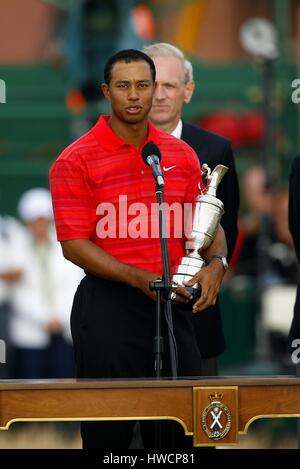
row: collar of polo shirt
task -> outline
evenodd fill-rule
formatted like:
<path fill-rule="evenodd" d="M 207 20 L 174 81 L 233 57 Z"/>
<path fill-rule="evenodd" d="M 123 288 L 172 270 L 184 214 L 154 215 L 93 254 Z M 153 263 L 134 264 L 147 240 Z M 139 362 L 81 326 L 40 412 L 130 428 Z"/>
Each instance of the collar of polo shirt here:
<path fill-rule="evenodd" d="M 102 115 L 92 129 L 92 131 L 97 139 L 101 144 L 102 147 L 108 150 L 113 150 L 125 145 L 128 145 L 128 143 L 121 139 L 111 128 L 108 123 L 111 116 L 109 115 Z M 149 120 L 148 122 L 148 130 L 149 128 L 148 136 L 142 146 L 148 142 L 151 141 L 158 145 L 160 144 L 160 140 L 159 136 L 158 131 Z"/>

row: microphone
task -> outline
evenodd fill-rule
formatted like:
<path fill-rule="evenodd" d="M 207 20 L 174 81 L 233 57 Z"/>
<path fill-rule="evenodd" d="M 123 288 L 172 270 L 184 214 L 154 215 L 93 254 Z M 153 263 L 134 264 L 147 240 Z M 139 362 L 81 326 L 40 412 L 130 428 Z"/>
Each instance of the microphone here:
<path fill-rule="evenodd" d="M 154 177 L 156 181 L 159 186 L 163 186 L 164 184 L 164 178 L 163 173 L 160 166 L 161 157 L 161 153 L 159 149 L 155 143 L 151 141 L 150 141 L 143 147 L 142 152 L 142 156 L 143 160 L 146 164 L 152 168 L 152 172 Z"/>

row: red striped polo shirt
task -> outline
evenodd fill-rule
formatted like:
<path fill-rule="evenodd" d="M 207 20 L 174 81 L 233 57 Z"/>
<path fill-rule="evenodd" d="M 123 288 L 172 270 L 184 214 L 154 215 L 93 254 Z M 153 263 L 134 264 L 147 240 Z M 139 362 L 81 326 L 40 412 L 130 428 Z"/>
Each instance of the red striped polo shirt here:
<path fill-rule="evenodd" d="M 158 220 L 154 180 L 151 169 L 142 161 L 141 152 L 117 136 L 107 123 L 110 116 L 101 116 L 95 126 L 88 132 L 65 149 L 52 166 L 50 172 L 50 183 L 58 241 L 78 239 L 89 239 L 124 263 L 138 267 L 154 273 L 162 274 L 160 243 L 158 235 Z M 145 143 L 152 141 L 159 147 L 162 156 L 161 163 L 165 178 L 165 196 L 167 223 L 166 222 L 171 265 L 175 265 L 176 261 L 185 253 L 185 241 L 183 225 L 183 204 L 192 202 L 199 193 L 198 183 L 202 185 L 199 161 L 193 150 L 184 142 L 156 128 L 149 121 L 148 126 L 149 132 Z"/>

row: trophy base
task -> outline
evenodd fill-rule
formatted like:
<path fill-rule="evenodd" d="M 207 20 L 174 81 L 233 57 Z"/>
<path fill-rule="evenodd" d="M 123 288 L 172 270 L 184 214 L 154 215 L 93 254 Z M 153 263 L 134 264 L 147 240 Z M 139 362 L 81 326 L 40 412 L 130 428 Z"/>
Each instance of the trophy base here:
<path fill-rule="evenodd" d="M 182 286 L 193 295 L 191 302 L 195 301 L 199 297 L 201 296 L 201 285 L 197 284 L 190 287 L 186 287 L 183 282 L 187 282 L 193 278 L 195 274 L 199 272 L 205 264 L 205 261 L 200 257 L 198 253 L 193 252 L 193 253 L 187 256 L 182 257 L 179 264 L 175 268 L 174 273 L 171 280 Z"/>

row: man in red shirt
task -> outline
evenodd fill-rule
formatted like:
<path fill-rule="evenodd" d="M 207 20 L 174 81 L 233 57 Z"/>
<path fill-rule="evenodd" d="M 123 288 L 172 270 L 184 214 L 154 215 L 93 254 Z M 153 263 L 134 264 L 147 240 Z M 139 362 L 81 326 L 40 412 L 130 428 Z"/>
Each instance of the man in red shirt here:
<path fill-rule="evenodd" d="M 111 116 L 102 116 L 92 129 L 64 150 L 51 168 L 50 180 L 57 233 L 65 257 L 85 270 L 86 274 L 75 295 L 71 318 L 71 324 L 78 378 L 140 378 L 153 376 L 153 337 L 155 333 L 155 294 L 149 288 L 149 283 L 162 275 L 160 243 L 157 233 L 157 214 L 153 208 L 156 203 L 153 177 L 150 168 L 142 161 L 141 150 L 147 142 L 152 141 L 160 148 L 165 176 L 165 201 L 172 210 L 167 213 L 168 239 L 171 267 L 185 252 L 185 240 L 183 234 L 178 232 L 178 219 L 182 220 L 180 209 L 187 203 L 191 203 L 199 193 L 198 185 L 201 181 L 199 161 L 193 150 L 185 143 L 154 127 L 148 120 L 155 84 L 155 69 L 152 59 L 137 50 L 126 50 L 116 54 L 106 62 L 102 91 L 111 104 Z M 213 259 L 189 283 L 201 283 L 202 295 L 189 310 L 180 306 L 190 300 L 191 294 L 182 286 L 177 287 L 173 311 L 174 331 L 177 342 L 179 376 L 195 376 L 201 374 L 199 353 L 191 322 L 192 311 L 196 313 L 214 303 L 223 275 L 223 269 L 218 259 Z M 91 422 L 82 424 L 83 448 L 124 449 L 129 447 L 133 422 Z M 208 261 L 213 254 L 226 255 L 226 244 L 223 231 L 220 227 L 214 241 L 204 255 Z M 163 358 L 163 376 L 170 376 L 170 362 L 167 343 Z"/>

